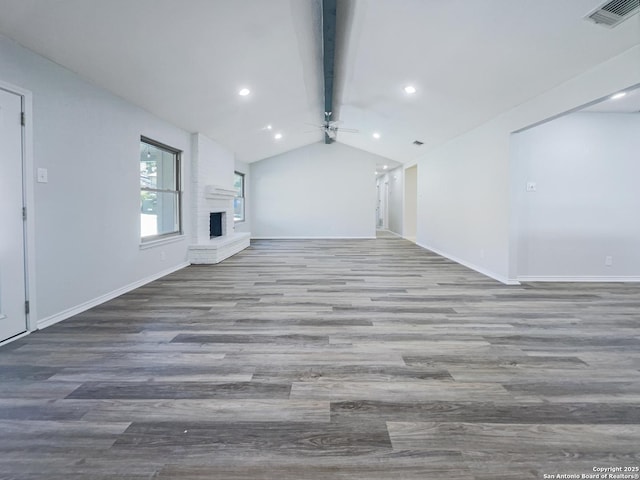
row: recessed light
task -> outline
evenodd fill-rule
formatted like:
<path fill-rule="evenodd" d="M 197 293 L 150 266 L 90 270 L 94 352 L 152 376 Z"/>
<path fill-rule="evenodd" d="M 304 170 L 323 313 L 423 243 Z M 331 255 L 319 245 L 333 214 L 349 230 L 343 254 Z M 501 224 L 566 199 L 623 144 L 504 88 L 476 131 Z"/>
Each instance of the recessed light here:
<path fill-rule="evenodd" d="M 416 89 L 413 85 L 408 85 L 404 87 L 404 89 L 405 93 L 410 94 L 415 94 L 417 90 Z"/>
<path fill-rule="evenodd" d="M 276 133 L 274 136 L 274 138 L 277 140 L 279 140 L 284 136 L 280 133 Z"/>
<path fill-rule="evenodd" d="M 614 100 L 619 99 L 625 96 L 626 94 L 626 92 L 620 92 L 611 96 L 610 98 Z"/>
<path fill-rule="evenodd" d="M 378 175 L 378 172 L 376 171 L 373 173 L 376 175 Z"/>
<path fill-rule="evenodd" d="M 385 165 L 383 167 L 384 170 L 388 169 L 388 167 L 389 166 Z"/>
<path fill-rule="evenodd" d="M 272 125 L 267 125 L 265 128 L 268 130 L 272 130 Z"/>
<path fill-rule="evenodd" d="M 250 94 L 250 90 L 247 88 L 243 88 L 237 93 L 241 96 L 246 96 Z"/>
<path fill-rule="evenodd" d="M 380 138 L 380 134 L 378 132 L 374 132 L 372 136 L 374 137 L 372 138 L 378 139 Z"/>

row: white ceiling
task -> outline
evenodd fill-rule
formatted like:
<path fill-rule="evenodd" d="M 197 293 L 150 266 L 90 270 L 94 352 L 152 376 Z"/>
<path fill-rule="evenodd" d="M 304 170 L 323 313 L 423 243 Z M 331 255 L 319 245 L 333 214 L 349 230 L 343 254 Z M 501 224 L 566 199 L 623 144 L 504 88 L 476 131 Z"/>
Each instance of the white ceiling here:
<path fill-rule="evenodd" d="M 322 132 L 307 125 L 323 121 L 320 0 L 0 0 L 0 32 L 122 97 L 191 132 L 201 132 L 233 150 L 239 160 L 251 162 L 322 140 Z M 582 19 L 603 1 L 599 0 L 338 0 L 338 32 L 334 110 L 344 127 L 360 129 L 358 134 L 338 133 L 338 141 L 401 162 L 409 162 L 425 151 L 640 43 L 640 14 L 612 29 L 598 27 Z M 408 97 L 401 88 L 411 82 L 419 91 Z M 252 90 L 248 97 L 237 96 L 238 89 L 246 86 Z M 426 143 L 420 148 L 411 144 L 415 139 Z M 277 142 L 272 136 L 279 131 L 284 137 Z M 374 131 L 381 133 L 378 141 L 371 136 Z"/>

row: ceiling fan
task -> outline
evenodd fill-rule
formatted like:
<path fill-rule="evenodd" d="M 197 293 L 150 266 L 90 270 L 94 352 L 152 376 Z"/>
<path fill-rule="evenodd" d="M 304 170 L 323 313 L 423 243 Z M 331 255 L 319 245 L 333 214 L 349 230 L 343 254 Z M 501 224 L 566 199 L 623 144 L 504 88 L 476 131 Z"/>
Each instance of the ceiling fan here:
<path fill-rule="evenodd" d="M 336 138 L 338 132 L 353 133 L 360 133 L 357 129 L 346 128 L 339 126 L 340 121 L 335 121 L 331 120 L 332 112 L 324 112 L 325 116 L 325 120 L 321 125 L 313 124 L 308 124 L 310 125 L 319 128 L 323 130 L 325 135 L 325 143 L 332 143 Z"/>

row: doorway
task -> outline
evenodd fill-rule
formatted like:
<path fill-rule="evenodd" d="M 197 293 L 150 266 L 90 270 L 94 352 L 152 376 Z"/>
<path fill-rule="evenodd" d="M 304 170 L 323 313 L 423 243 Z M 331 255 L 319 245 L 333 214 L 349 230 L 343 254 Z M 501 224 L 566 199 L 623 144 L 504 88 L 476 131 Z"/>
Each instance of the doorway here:
<path fill-rule="evenodd" d="M 0 170 L 2 174 L 0 178 L 0 251 L 0 343 L 26 331 L 28 307 L 27 300 L 25 237 L 25 222 L 26 218 L 24 184 L 24 158 L 23 125 L 24 121 L 23 96 L 4 89 L 0 87 Z"/>
<path fill-rule="evenodd" d="M 404 217 L 403 221 L 404 225 L 403 236 L 406 239 L 416 243 L 417 239 L 417 165 L 405 169 L 404 208 Z"/>
<path fill-rule="evenodd" d="M 376 228 L 379 230 L 388 230 L 388 212 L 389 192 L 389 188 L 387 175 L 382 175 L 377 178 L 377 197 L 376 220 Z"/>

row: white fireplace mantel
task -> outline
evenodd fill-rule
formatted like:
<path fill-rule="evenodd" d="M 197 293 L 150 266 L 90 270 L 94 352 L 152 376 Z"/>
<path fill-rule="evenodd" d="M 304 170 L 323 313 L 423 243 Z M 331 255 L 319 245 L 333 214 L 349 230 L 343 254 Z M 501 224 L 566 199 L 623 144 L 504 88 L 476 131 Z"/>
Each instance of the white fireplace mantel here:
<path fill-rule="evenodd" d="M 236 195 L 236 190 L 229 189 L 216 185 L 205 185 L 205 198 L 212 199 L 225 199 L 234 198 Z"/>

